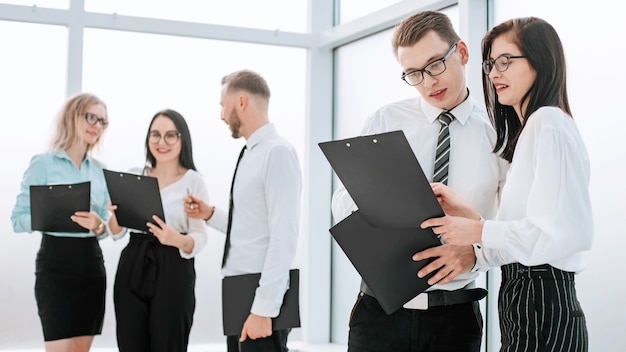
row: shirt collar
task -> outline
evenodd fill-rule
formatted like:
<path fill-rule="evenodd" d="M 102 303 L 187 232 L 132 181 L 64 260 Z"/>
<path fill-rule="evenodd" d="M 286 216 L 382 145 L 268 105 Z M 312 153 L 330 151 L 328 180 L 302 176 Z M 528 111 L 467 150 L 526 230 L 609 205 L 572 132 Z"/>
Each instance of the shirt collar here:
<path fill-rule="evenodd" d="M 56 157 L 63 159 L 65 159 L 73 162 L 73 161 L 65 150 L 61 148 L 56 148 L 50 153 Z M 89 163 L 91 160 L 90 154 L 86 153 L 85 157 L 82 163 Z"/>
<path fill-rule="evenodd" d="M 459 122 L 463 125 L 466 123 L 469 118 L 474 106 L 474 102 L 471 93 L 468 92 L 467 98 L 460 104 L 455 107 L 450 111 Z M 437 120 L 437 117 L 445 110 L 431 105 L 422 99 L 422 107 L 425 114 L 427 118 L 431 123 Z"/>
<path fill-rule="evenodd" d="M 276 133 L 275 127 L 272 123 L 268 123 L 255 130 L 246 142 L 246 148 L 249 150 L 253 148 L 257 144 L 264 139 L 269 136 Z"/>

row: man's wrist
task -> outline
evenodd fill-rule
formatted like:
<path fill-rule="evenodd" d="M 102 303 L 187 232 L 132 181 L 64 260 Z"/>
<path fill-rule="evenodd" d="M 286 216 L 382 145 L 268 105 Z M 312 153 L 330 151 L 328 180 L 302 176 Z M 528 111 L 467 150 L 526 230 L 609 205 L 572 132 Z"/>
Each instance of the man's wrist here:
<path fill-rule="evenodd" d="M 212 217 L 215 212 L 215 206 L 212 206 L 208 215 L 204 220 L 206 222 L 208 222 Z"/>

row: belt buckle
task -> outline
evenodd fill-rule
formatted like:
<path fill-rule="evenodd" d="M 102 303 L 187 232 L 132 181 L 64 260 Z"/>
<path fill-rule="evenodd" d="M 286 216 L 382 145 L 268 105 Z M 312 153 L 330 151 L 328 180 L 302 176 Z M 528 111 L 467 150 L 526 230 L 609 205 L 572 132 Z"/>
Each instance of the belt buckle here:
<path fill-rule="evenodd" d="M 425 292 L 418 295 L 403 305 L 403 307 L 407 309 L 422 310 L 428 310 L 428 294 Z"/>

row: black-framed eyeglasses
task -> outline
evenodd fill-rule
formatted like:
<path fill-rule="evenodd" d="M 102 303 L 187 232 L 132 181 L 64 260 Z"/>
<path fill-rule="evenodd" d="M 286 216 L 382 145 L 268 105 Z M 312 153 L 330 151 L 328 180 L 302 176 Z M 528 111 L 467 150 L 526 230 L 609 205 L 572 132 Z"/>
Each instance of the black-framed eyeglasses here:
<path fill-rule="evenodd" d="M 401 79 L 405 81 L 408 85 L 413 86 L 418 85 L 423 82 L 424 77 L 424 73 L 426 73 L 432 77 L 442 74 L 446 69 L 445 61 L 453 54 L 457 47 L 457 43 L 455 42 L 443 57 L 430 63 L 422 69 L 417 70 L 407 73 L 402 74 Z"/>
<path fill-rule="evenodd" d="M 88 124 L 93 125 L 97 125 L 95 124 L 100 123 L 103 129 L 106 129 L 109 123 L 107 119 L 98 117 L 96 114 L 91 113 L 87 112 L 86 114 L 85 112 L 85 118 Z"/>
<path fill-rule="evenodd" d="M 154 144 L 158 144 L 162 138 L 164 138 L 163 139 L 167 145 L 172 145 L 176 144 L 178 140 L 181 135 L 181 133 L 177 131 L 167 131 L 163 136 L 157 131 L 151 131 L 149 135 L 149 143 Z"/>
<path fill-rule="evenodd" d="M 482 64 L 483 70 L 486 75 L 489 75 L 494 66 L 498 72 L 503 72 L 507 70 L 511 62 L 510 59 L 525 58 L 527 56 L 501 55 L 496 58 L 497 59 L 491 60 L 485 60 Z"/>

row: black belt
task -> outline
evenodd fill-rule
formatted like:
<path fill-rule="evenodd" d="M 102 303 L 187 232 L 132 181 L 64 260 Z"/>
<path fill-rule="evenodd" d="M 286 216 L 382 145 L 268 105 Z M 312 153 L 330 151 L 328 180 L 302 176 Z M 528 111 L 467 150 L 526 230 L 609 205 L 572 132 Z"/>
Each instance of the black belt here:
<path fill-rule="evenodd" d="M 464 288 L 452 291 L 440 290 L 429 291 L 421 294 L 427 294 L 428 300 L 428 308 L 468 303 L 481 300 L 483 298 L 488 294 L 487 290 L 482 288 L 470 288 L 468 289 Z M 363 280 L 361 283 L 361 291 L 362 293 L 375 298 L 375 296 Z"/>

